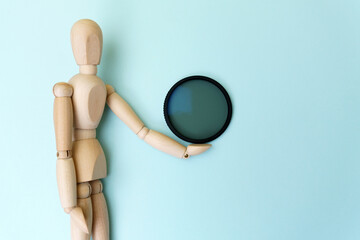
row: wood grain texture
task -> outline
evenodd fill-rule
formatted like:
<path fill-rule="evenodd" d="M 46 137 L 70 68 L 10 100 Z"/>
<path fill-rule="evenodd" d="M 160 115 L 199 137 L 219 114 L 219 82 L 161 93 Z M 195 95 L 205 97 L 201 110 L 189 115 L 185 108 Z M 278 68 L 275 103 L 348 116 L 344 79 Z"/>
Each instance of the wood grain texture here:
<path fill-rule="evenodd" d="M 69 79 L 69 84 L 73 87 L 73 91 L 72 102 L 74 110 L 74 127 L 80 129 L 93 129 L 97 128 L 103 114 L 104 109 L 106 101 L 107 91 L 104 82 L 100 78 L 95 75 L 78 74 Z"/>
<path fill-rule="evenodd" d="M 191 144 L 187 146 L 187 151 L 185 152 L 191 156 L 197 155 L 202 153 L 208 150 L 212 145 L 210 144 Z"/>
<path fill-rule="evenodd" d="M 63 151 L 68 151 L 72 149 L 72 139 L 73 117 L 73 108 L 71 98 L 70 98 L 73 92 L 72 88 L 69 84 L 63 83 L 59 83 L 54 86 L 53 91 L 54 95 L 55 95 L 53 116 L 54 120 L 54 124 L 56 139 L 56 146 L 58 152 Z"/>
<path fill-rule="evenodd" d="M 56 83 L 53 87 L 53 93 L 55 97 L 71 97 L 73 93 L 73 90 L 71 86 L 67 83 L 63 82 L 58 82 L 60 83 Z"/>
<path fill-rule="evenodd" d="M 93 194 L 91 195 L 93 210 L 93 223 L 92 236 L 94 240 L 108 240 L 109 238 L 109 222 L 108 211 L 106 202 L 103 192 L 102 194 L 102 189 L 103 189 L 101 181 L 96 181 L 90 182 L 93 190 Z"/>
<path fill-rule="evenodd" d="M 107 175 L 106 161 L 104 153 L 102 147 L 97 139 L 82 139 L 84 140 L 75 141 L 73 145 L 73 157 L 76 171 L 77 181 L 78 183 L 90 181 L 98 179 L 105 178 Z"/>
<path fill-rule="evenodd" d="M 91 196 L 92 190 L 90 183 L 86 182 L 85 183 L 81 183 L 77 184 L 77 197 L 83 199 L 83 198 L 87 198 Z"/>
<path fill-rule="evenodd" d="M 96 75 L 97 73 L 97 66 L 95 65 L 79 65 L 79 73 L 81 74 Z"/>
<path fill-rule="evenodd" d="M 178 158 L 183 158 L 185 157 L 186 147 L 182 145 L 176 141 L 167 136 L 163 134 L 153 130 L 149 130 L 148 134 L 144 137 L 144 141 L 153 147 L 170 155 L 174 156 Z"/>
<path fill-rule="evenodd" d="M 125 100 L 118 95 L 110 85 L 106 85 L 107 93 L 108 91 L 107 103 L 112 111 L 136 134 L 147 143 L 157 149 L 173 156 L 180 158 L 186 158 L 189 156 L 185 153 L 187 148 L 169 137 L 156 131 L 147 129 L 143 123 Z"/>
<path fill-rule="evenodd" d="M 133 110 L 126 101 L 115 92 L 114 92 L 107 96 L 107 103 L 111 110 L 115 113 L 117 117 L 121 120 L 136 134 L 141 130 L 144 125 L 144 124 L 139 118 Z M 108 91 L 109 93 L 109 87 L 107 87 Z"/>
<path fill-rule="evenodd" d="M 91 20 L 87 19 L 83 19 L 76 22 L 73 26 L 71 30 L 71 41 L 73 53 L 76 61 L 78 65 L 99 65 L 101 57 L 102 51 L 103 39 L 102 32 L 100 28 L 97 23 Z"/>
<path fill-rule="evenodd" d="M 76 141 L 84 139 L 87 139 L 96 138 L 96 129 L 74 129 L 74 133 L 73 140 Z"/>
<path fill-rule="evenodd" d="M 58 159 L 56 164 L 56 168 L 57 182 L 61 205 L 64 208 L 68 208 L 76 206 L 77 200 L 76 202 L 77 197 L 76 178 L 74 163 L 72 158 L 67 158 L 69 159 Z"/>
<path fill-rule="evenodd" d="M 77 206 L 80 207 L 83 213 L 86 224 L 88 231 L 84 231 L 82 224 L 78 224 L 81 218 L 69 215 L 71 216 L 71 222 L 70 220 L 71 228 L 71 239 L 76 240 L 90 240 L 90 236 L 92 231 L 93 216 L 92 207 L 91 197 L 83 199 L 78 199 L 77 202 Z"/>
<path fill-rule="evenodd" d="M 76 207 L 71 211 L 70 216 L 72 221 L 73 222 L 71 223 L 76 225 L 76 228 L 78 228 L 83 232 L 87 234 L 89 234 L 90 233 L 87 225 L 87 221 L 86 220 L 83 212 L 81 208 L 80 207 Z"/>

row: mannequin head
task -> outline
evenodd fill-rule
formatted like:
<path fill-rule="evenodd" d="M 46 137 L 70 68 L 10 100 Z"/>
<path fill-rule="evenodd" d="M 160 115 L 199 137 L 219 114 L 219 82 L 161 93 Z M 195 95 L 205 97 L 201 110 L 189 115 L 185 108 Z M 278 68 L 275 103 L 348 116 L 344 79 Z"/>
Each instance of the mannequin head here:
<path fill-rule="evenodd" d="M 71 41 L 73 53 L 76 61 L 78 65 L 99 65 L 101 59 L 103 39 L 101 30 L 97 23 L 91 20 L 87 19 L 83 19 L 76 22 L 73 26 L 71 30 Z"/>

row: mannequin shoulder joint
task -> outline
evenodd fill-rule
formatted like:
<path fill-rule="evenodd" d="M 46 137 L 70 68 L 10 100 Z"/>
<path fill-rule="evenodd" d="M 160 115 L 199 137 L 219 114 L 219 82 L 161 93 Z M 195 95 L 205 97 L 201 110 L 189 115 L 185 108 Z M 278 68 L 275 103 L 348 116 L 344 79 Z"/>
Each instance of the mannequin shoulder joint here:
<path fill-rule="evenodd" d="M 73 94 L 73 89 L 71 85 L 67 83 L 63 82 L 59 82 L 61 83 L 56 83 L 53 88 L 53 93 L 55 97 L 71 97 Z"/>
<path fill-rule="evenodd" d="M 107 92 L 107 96 L 110 96 L 113 92 L 114 94 L 115 90 L 112 86 L 107 84 L 106 87 Z"/>

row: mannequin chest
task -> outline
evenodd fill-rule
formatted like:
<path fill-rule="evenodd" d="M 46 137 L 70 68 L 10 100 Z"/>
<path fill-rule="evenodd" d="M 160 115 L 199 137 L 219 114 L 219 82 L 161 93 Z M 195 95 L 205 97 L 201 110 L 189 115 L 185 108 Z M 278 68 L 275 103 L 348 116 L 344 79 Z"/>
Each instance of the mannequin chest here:
<path fill-rule="evenodd" d="M 93 129 L 97 128 L 103 114 L 104 109 L 107 95 L 106 88 L 104 82 L 100 78 L 95 75 L 78 74 L 73 77 L 68 82 L 73 88 L 73 94 L 72 99 L 74 114 L 74 128 L 85 129 Z"/>

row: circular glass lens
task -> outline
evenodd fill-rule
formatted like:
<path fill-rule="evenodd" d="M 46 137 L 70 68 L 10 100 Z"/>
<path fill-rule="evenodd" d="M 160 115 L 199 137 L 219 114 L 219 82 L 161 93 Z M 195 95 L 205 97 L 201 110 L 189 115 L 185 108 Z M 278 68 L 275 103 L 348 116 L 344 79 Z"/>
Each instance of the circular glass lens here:
<path fill-rule="evenodd" d="M 232 112 L 231 101 L 225 89 L 216 81 L 207 77 L 201 76 L 192 76 L 184 79 L 175 84 L 170 90 L 165 100 L 164 109 L 164 113 L 166 121 L 171 130 L 179 137 L 184 140 L 195 143 L 204 143 L 213 140 L 222 134 L 227 127 L 230 121 Z"/>

